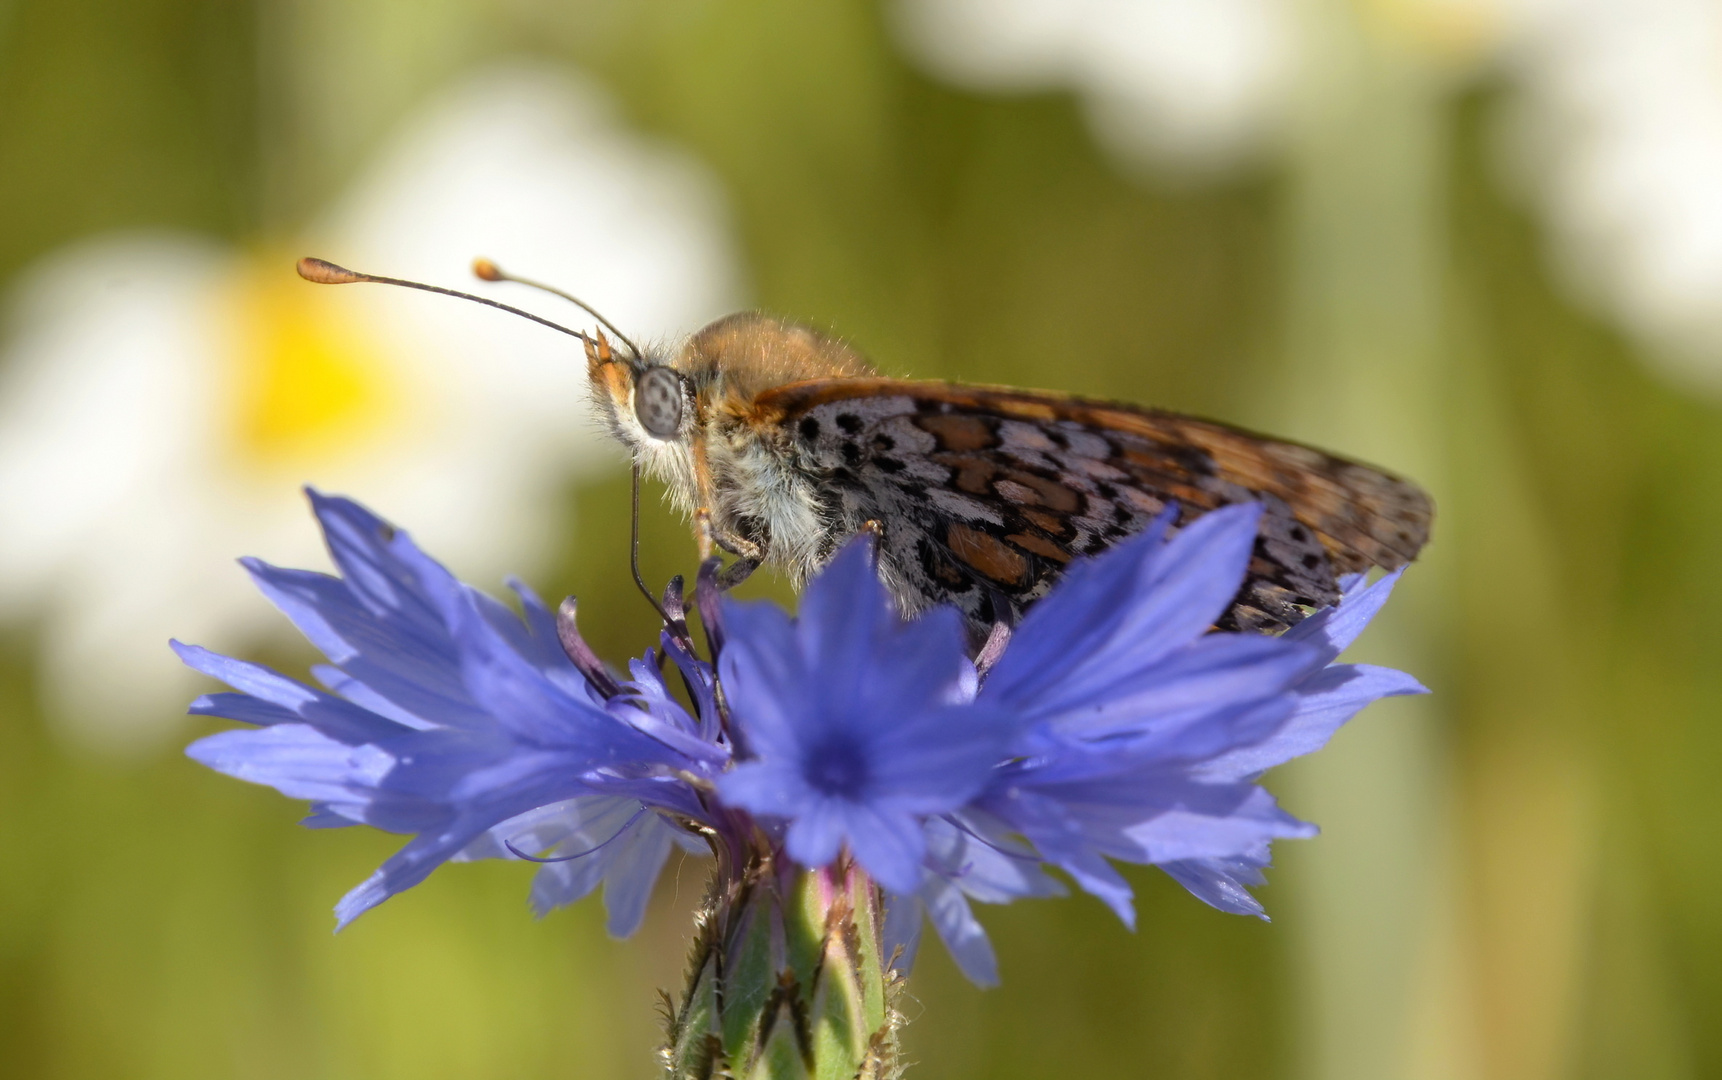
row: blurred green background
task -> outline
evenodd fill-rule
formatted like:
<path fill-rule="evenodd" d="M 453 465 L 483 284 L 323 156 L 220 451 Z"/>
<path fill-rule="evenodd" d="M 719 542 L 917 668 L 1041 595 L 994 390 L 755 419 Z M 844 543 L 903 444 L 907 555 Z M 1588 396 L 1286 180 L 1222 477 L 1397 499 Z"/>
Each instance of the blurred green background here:
<path fill-rule="evenodd" d="M 1039 386 L 1152 403 L 1319 442 L 1419 478 L 1440 504 L 1434 543 L 1361 653 L 1410 668 L 1436 693 L 1370 709 L 1322 754 L 1269 779 L 1293 812 L 1324 825 L 1321 839 L 1277 848 L 1265 924 L 1210 911 L 1156 872 L 1137 872 L 1141 928 L 1131 934 L 1087 897 L 982 911 L 1002 959 L 1003 987 L 978 992 L 930 945 L 910 985 L 912 1075 L 931 1077 L 1672 1078 L 1722 1076 L 1722 533 L 1722 418 L 1715 401 L 1668 380 L 1613 322 L 1573 303 L 1544 222 L 1502 177 L 1497 143 L 1512 91 L 1504 77 L 1379 15 L 1392 4 L 1317 3 L 1328 61 L 1301 76 L 1286 132 L 1233 168 L 1199 173 L 1119 161 L 1095 139 L 1078 95 L 1058 88 L 997 94 L 952 86 L 910 59 L 885 10 L 866 0 L 511 0 L 251 0 L 6 0 L 0 12 L 0 282 L 71 242 L 117 229 L 188 229 L 257 252 L 276 252 L 357 174 L 372 145 L 449 79 L 509 57 L 582 70 L 612 95 L 625 124 L 695 156 L 722 187 L 752 304 L 836 330 L 893 373 Z M 396 845 L 376 833 L 301 831 L 288 801 L 193 767 L 170 739 L 142 752 L 108 756 L 61 736 L 46 715 L 30 616 L 0 637 L 0 1070 L 14 1077 L 504 1078 L 653 1076 L 654 988 L 674 986 L 702 863 L 670 874 L 639 938 L 609 941 L 595 900 L 533 922 L 521 865 L 456 865 L 332 937 L 330 905 Z M 617 470 L 566 484 L 571 525 L 536 588 L 582 598 L 582 626 L 612 660 L 648 642 L 650 615 L 625 583 L 627 480 Z M 658 580 L 693 565 L 685 528 L 656 509 L 646 519 L 648 574 Z M 276 644 L 263 654 L 301 672 L 309 656 Z"/>

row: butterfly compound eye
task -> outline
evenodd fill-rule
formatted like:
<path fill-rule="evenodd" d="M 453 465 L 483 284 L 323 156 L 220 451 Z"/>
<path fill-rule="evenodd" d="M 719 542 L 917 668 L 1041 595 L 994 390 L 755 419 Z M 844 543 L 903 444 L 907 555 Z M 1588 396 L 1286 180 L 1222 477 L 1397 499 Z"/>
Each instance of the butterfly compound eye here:
<path fill-rule="evenodd" d="M 634 393 L 636 418 L 649 434 L 660 439 L 674 438 L 680 431 L 683 402 L 681 377 L 669 367 L 655 366 L 646 368 L 637 378 Z"/>

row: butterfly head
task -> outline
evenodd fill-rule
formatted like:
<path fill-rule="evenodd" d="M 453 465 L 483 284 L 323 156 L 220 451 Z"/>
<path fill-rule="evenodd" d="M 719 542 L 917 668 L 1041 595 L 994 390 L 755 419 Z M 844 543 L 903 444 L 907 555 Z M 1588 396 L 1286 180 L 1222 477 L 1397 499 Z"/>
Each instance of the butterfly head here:
<path fill-rule="evenodd" d="M 635 462 L 647 471 L 670 482 L 673 488 L 690 491 L 694 480 L 693 448 L 703 412 L 694 381 L 667 357 L 648 351 L 623 355 L 612 349 L 602 332 L 586 346 L 591 391 L 598 411 L 613 435 L 628 449 Z"/>
<path fill-rule="evenodd" d="M 671 462 L 688 453 L 713 423 L 745 422 L 764 393 L 789 383 L 811 379 L 871 374 L 871 368 L 850 350 L 810 329 L 752 312 L 727 316 L 698 331 L 671 357 L 649 349 L 624 355 L 613 348 L 602 333 L 587 343 L 588 371 L 597 406 L 613 434 L 628 447 L 639 464 L 669 479 L 684 473 Z"/>

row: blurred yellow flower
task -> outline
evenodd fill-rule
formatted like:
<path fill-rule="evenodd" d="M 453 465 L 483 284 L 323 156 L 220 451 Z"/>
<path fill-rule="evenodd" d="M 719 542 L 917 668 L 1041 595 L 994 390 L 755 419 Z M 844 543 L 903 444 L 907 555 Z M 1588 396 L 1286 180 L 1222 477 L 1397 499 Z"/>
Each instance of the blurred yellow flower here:
<path fill-rule="evenodd" d="M 399 372 L 392 371 L 382 350 L 366 337 L 363 326 L 349 324 L 320 291 L 304 288 L 301 281 L 282 272 L 287 259 L 273 259 L 254 268 L 236 288 L 232 303 L 236 321 L 234 399 L 231 403 L 232 443 L 249 467 L 275 465 L 293 468 L 304 462 L 331 460 L 363 451 L 364 443 L 380 434 L 401 411 L 400 404 L 410 385 Z"/>
<path fill-rule="evenodd" d="M 461 83 L 410 119 L 347 196 L 293 248 L 248 255 L 193 236 L 101 236 L 49 256 L 17 286 L 0 393 L 0 617 L 39 628 L 44 695 L 65 730 L 109 749 L 151 744 L 170 734 L 190 688 L 165 643 L 170 634 L 236 649 L 281 626 L 232 561 L 244 553 L 290 564 L 320 557 L 303 524 L 302 483 L 361 496 L 404 520 L 477 581 L 533 571 L 556 546 L 570 479 L 616 462 L 588 417 L 583 362 L 574 341 L 474 305 L 391 290 L 314 288 L 293 275 L 292 256 L 312 252 L 382 273 L 460 284 L 477 253 L 564 286 L 597 304 L 640 337 L 684 332 L 733 306 L 737 280 L 720 199 L 711 181 L 686 158 L 619 128 L 591 88 L 551 71 L 506 68 Z"/>

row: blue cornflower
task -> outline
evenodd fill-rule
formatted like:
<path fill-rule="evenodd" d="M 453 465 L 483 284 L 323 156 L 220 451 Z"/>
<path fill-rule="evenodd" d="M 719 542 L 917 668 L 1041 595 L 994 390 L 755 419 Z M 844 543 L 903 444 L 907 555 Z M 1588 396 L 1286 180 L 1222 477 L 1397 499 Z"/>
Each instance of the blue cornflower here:
<path fill-rule="evenodd" d="M 816 867 L 831 863 L 845 844 L 875 880 L 898 893 L 916 890 L 928 849 L 921 825 L 928 816 L 955 812 L 983 789 L 1006 748 L 1012 725 L 1006 713 L 967 701 L 974 674 L 964 648 L 961 620 L 953 608 L 934 611 L 914 622 L 903 621 L 876 575 L 870 545 L 862 541 L 843 550 L 803 594 L 799 621 L 770 604 L 729 604 L 724 611 L 727 645 L 720 658 L 721 677 L 749 758 L 717 781 L 724 802 L 787 823 L 786 850 L 798 863 Z"/>
<path fill-rule="evenodd" d="M 1217 509 L 1173 534 L 1171 513 L 1099 558 L 1073 563 L 1059 587 L 1032 609 L 984 678 L 968 657 L 960 618 L 948 609 L 904 621 L 876 576 L 869 542 L 853 542 L 807 588 L 796 620 L 772 606 L 718 600 L 709 565 L 696 592 L 716 664 L 698 658 L 673 589 L 660 646 L 617 676 L 594 656 L 575 630 L 571 600 L 558 615 L 516 583 L 523 615 L 460 583 L 398 532 L 353 502 L 311 494 L 341 577 L 245 563 L 260 587 L 332 661 L 313 669 L 325 690 L 176 642 L 187 663 L 241 691 L 204 696 L 192 710 L 255 725 L 201 739 L 188 752 L 212 768 L 312 801 L 311 826 L 368 824 L 413 838 L 336 907 L 341 924 L 453 859 L 496 857 L 540 861 L 531 901 L 539 914 L 603 887 L 612 933 L 630 933 L 672 848 L 715 849 L 724 873 L 763 874 L 783 856 L 813 870 L 855 862 L 890 893 L 885 936 L 908 960 L 926 917 L 971 979 L 996 982 L 996 960 L 970 904 L 1063 893 L 1052 867 L 1132 921 L 1131 890 L 1111 861 L 1158 864 L 1204 901 L 1229 912 L 1263 914 L 1247 887 L 1261 882 L 1271 839 L 1313 834 L 1253 781 L 1266 768 L 1315 749 L 1370 700 L 1423 689 L 1402 672 L 1333 662 L 1386 600 L 1397 574 L 1367 587 L 1350 581 L 1343 601 L 1278 637 L 1210 632 L 1245 576 L 1260 508 Z M 671 661 L 691 708 L 680 703 L 662 674 Z"/>
<path fill-rule="evenodd" d="M 697 722 L 650 684 L 605 699 L 558 645 L 556 620 L 530 591 L 517 587 L 526 618 L 462 584 L 397 531 L 352 501 L 310 493 L 340 577 L 278 568 L 250 559 L 244 564 L 261 589 L 333 663 L 312 669 L 327 690 L 311 687 L 249 663 L 174 643 L 185 663 L 241 692 L 202 696 L 190 710 L 257 725 L 210 736 L 191 745 L 189 756 L 219 771 L 311 801 L 314 828 L 365 824 L 414 838 L 337 905 L 340 925 L 421 880 L 446 860 L 533 848 L 542 851 L 609 841 L 585 879 L 573 878 L 555 862 L 541 870 L 534 901 L 544 908 L 584 894 L 604 878 L 613 931 L 627 932 L 637 925 L 645 896 L 667 852 L 659 813 L 697 814 L 698 794 L 679 776 L 712 772 L 728 758 L 723 743 L 700 738 Z M 653 813 L 628 822 L 626 838 L 602 830 L 618 812 L 617 800 L 631 813 L 645 806 Z"/>

